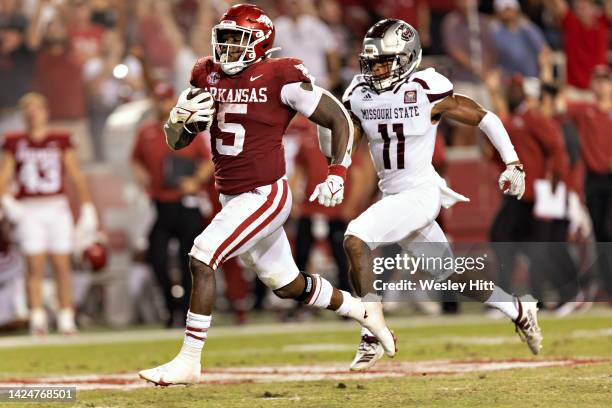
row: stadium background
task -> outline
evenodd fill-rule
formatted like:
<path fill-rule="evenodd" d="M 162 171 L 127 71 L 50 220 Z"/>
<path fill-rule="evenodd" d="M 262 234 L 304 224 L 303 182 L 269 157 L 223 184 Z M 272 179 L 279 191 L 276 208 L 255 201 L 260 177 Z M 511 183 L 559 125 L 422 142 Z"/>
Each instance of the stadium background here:
<path fill-rule="evenodd" d="M 101 274 L 75 270 L 75 293 L 80 327 L 103 325 L 122 327 L 137 324 L 171 323 L 155 278 L 147 262 L 148 234 L 156 215 L 145 190 L 132 170 L 131 156 L 139 126 L 153 115 L 157 88 L 165 84 L 178 93 L 186 87 L 190 69 L 197 56 L 211 55 L 210 29 L 232 2 L 220 0 L 132 0 L 1 0 L 0 5 L 0 134 L 22 126 L 16 102 L 25 92 L 38 91 L 48 98 L 53 125 L 70 130 L 88 177 L 110 252 L 109 264 Z M 339 96 L 359 69 L 358 55 L 364 32 L 378 19 L 391 16 L 403 19 L 419 30 L 424 48 L 423 67 L 432 66 L 452 79 L 458 92 L 464 92 L 492 110 L 502 110 L 506 87 L 530 82 L 523 78 L 535 77 L 559 87 L 563 98 L 572 101 L 591 101 L 590 78 L 596 65 L 607 65 L 610 41 L 605 16 L 611 2 L 575 1 L 570 12 L 593 18 L 593 28 L 583 32 L 558 15 L 560 1 L 544 1 L 402 0 L 367 0 L 275 1 L 255 1 L 275 20 L 277 45 L 283 48 L 275 55 L 300 57 L 320 84 Z M 498 166 L 484 137 L 475 130 L 442 121 L 434 162 L 453 188 L 473 200 L 442 213 L 440 219 L 450 238 L 457 242 L 486 242 L 502 198 L 497 187 Z M 301 118 L 296 118 L 285 137 L 288 172 L 294 183 L 295 210 L 286 227 L 294 242 L 300 229 L 310 228 L 316 241 L 303 263 L 310 271 L 322 273 L 346 286 L 332 253 L 325 237 L 337 221 L 343 225 L 376 198 L 375 174 L 365 149 L 360 149 L 351 177 L 354 192 L 348 204 L 336 211 L 327 211 L 300 204 L 322 165 L 308 151 L 316 137 L 314 128 Z M 281 319 L 310 318 L 305 311 L 270 297 L 250 272 L 234 264 L 220 286 L 219 310 L 234 314 L 233 321 L 245 323 L 251 310 L 276 310 Z M 0 322 L 7 330 L 20 329 L 28 316 L 23 295 L 24 266 L 16 252 L 0 254 L 0 288 L 4 290 L 0 313 Z M 176 241 L 169 242 L 171 291 L 178 300 L 183 294 L 177 257 L 183 256 Z M 205 219 L 215 210 L 215 193 L 210 182 L 198 196 Z M 54 308 L 53 281 L 49 273 L 47 305 Z M 522 34 L 508 37 L 505 24 L 514 24 Z M 576 54 L 576 40 L 589 49 L 588 55 Z M 517 282 L 525 282 L 528 267 L 523 262 Z M 568 69 L 567 61 L 580 60 L 579 71 Z M 577 180 L 584 176 L 584 164 L 577 164 Z M 440 313 L 439 305 L 428 305 L 425 312 Z M 585 197 L 581 181 L 577 182 L 578 195 Z M 586 235 L 582 241 L 587 247 L 594 239 Z M 526 88 L 537 99 L 538 87 Z"/>

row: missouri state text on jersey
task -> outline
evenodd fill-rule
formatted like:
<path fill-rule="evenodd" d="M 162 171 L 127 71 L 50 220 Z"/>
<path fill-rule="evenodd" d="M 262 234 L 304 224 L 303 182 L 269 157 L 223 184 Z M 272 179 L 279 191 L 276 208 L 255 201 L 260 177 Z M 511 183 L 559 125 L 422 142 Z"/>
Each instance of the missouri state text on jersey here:
<path fill-rule="evenodd" d="M 216 117 L 210 129 L 216 186 L 220 193 L 232 195 L 252 190 L 257 187 L 270 184 L 285 175 L 285 164 L 282 138 L 286 128 L 296 112 L 281 101 L 281 91 L 284 85 L 297 82 L 312 82 L 300 60 L 288 58 L 267 58 L 248 67 L 236 75 L 228 76 L 209 56 L 197 61 L 192 71 L 190 85 L 208 90 L 212 94 L 215 101 Z"/>
<path fill-rule="evenodd" d="M 437 176 L 431 163 L 435 144 L 437 123 L 432 123 L 431 112 L 435 104 L 453 93 L 453 87 L 451 82 L 432 68 L 414 73 L 390 90 L 379 93 L 371 89 L 360 74 L 355 77 L 343 96 L 343 102 L 358 120 L 369 141 L 370 151 L 380 180 L 379 186 L 384 193 L 391 194 L 405 190 L 425 181 L 429 176 L 433 177 Z"/>

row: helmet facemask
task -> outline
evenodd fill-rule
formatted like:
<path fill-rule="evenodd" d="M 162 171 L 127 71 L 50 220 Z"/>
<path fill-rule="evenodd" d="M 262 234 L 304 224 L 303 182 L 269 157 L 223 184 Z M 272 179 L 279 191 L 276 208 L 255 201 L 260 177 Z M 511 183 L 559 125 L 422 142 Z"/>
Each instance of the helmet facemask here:
<path fill-rule="evenodd" d="M 254 46 L 265 39 L 263 31 L 222 23 L 214 27 L 212 31 L 212 41 L 214 62 L 219 63 L 223 71 L 230 76 L 238 73 L 257 60 Z"/>
<path fill-rule="evenodd" d="M 372 52 L 366 47 L 366 52 L 360 55 L 360 61 L 361 71 L 367 84 L 377 92 L 382 92 L 387 91 L 414 72 L 420 64 L 421 60 L 421 51 L 417 56 L 415 52 L 408 55 L 404 53 L 387 55 L 380 55 L 376 52 Z M 382 74 L 376 74 L 375 71 L 382 71 Z M 379 63 L 382 66 L 376 67 Z"/>

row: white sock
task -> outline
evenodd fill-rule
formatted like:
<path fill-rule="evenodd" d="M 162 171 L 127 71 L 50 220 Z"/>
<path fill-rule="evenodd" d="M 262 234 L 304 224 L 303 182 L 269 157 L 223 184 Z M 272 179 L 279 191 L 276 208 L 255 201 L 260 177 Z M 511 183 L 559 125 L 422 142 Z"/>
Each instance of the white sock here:
<path fill-rule="evenodd" d="M 338 315 L 352 318 L 359 321 L 363 319 L 365 312 L 365 308 L 363 304 L 360 299 L 354 297 L 349 293 L 345 291 L 340 291 L 343 296 L 343 301 L 340 307 L 335 311 Z"/>
<path fill-rule="evenodd" d="M 207 332 L 210 326 L 212 315 L 204 315 L 193 313 L 189 310 L 187 314 L 184 342 L 180 352 L 179 351 L 179 356 L 185 357 L 190 360 L 195 360 L 200 362 L 201 354 L 207 336 Z"/>
<path fill-rule="evenodd" d="M 507 316 L 514 321 L 517 319 L 519 313 L 515 298 L 511 295 L 507 293 L 502 289 L 496 286 L 488 300 L 483 303 L 496 308 L 503 312 Z"/>

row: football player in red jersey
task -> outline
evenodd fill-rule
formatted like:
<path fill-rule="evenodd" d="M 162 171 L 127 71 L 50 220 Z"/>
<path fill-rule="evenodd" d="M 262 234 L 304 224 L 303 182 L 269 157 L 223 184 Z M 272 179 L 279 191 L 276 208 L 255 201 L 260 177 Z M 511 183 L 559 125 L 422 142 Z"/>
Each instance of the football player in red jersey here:
<path fill-rule="evenodd" d="M 168 145 L 174 149 L 179 149 L 189 144 L 204 127 L 210 130 L 216 184 L 223 208 L 195 241 L 190 256 L 193 285 L 183 347 L 171 362 L 139 373 L 140 377 L 159 385 L 194 383 L 199 380 L 201 368 L 201 353 L 210 324 L 216 289 L 214 271 L 224 260 L 238 256 L 256 271 L 260 279 L 280 297 L 295 299 L 318 308 L 334 310 L 340 315 L 354 318 L 364 326 L 373 329 L 389 355 L 395 354 L 395 341 L 381 314 L 369 311 L 369 305 L 334 287 L 323 277 L 300 272 L 294 262 L 288 240 L 282 227 L 290 212 L 292 198 L 287 185 L 282 138 L 286 128 L 297 111 L 332 132 L 332 157 L 327 179 L 317 186 L 311 198 L 329 207 L 342 203 L 344 179 L 350 162 L 352 142 L 352 123 L 342 104 L 326 91 L 316 86 L 301 61 L 289 58 L 271 58 L 275 27 L 269 17 L 257 6 L 242 4 L 230 8 L 212 30 L 213 56 L 199 59 L 193 68 L 190 85 L 198 90 L 188 89 L 182 93 L 165 127 Z"/>
<path fill-rule="evenodd" d="M 27 292 L 30 311 L 30 329 L 33 334 L 45 334 L 48 330 L 47 319 L 42 302 L 42 285 L 46 260 L 48 255 L 55 269 L 60 309 L 57 319 L 59 331 L 64 334 L 76 333 L 73 308 L 70 256 L 75 246 L 75 236 L 83 239 L 97 232 L 97 217 L 84 176 L 81 171 L 68 133 L 48 129 L 48 110 L 45 98 L 39 94 L 30 93 L 21 98 L 20 105 L 26 124 L 26 131 L 7 134 L 2 149 L 4 154 L 0 167 L 0 194 L 2 207 L 10 220 L 16 225 L 19 244 L 27 259 Z M 75 230 L 69 205 L 64 186 L 64 175 L 71 177 L 79 195 L 81 204 L 80 217 Z M 10 193 L 12 180 L 16 186 L 15 196 Z"/>

